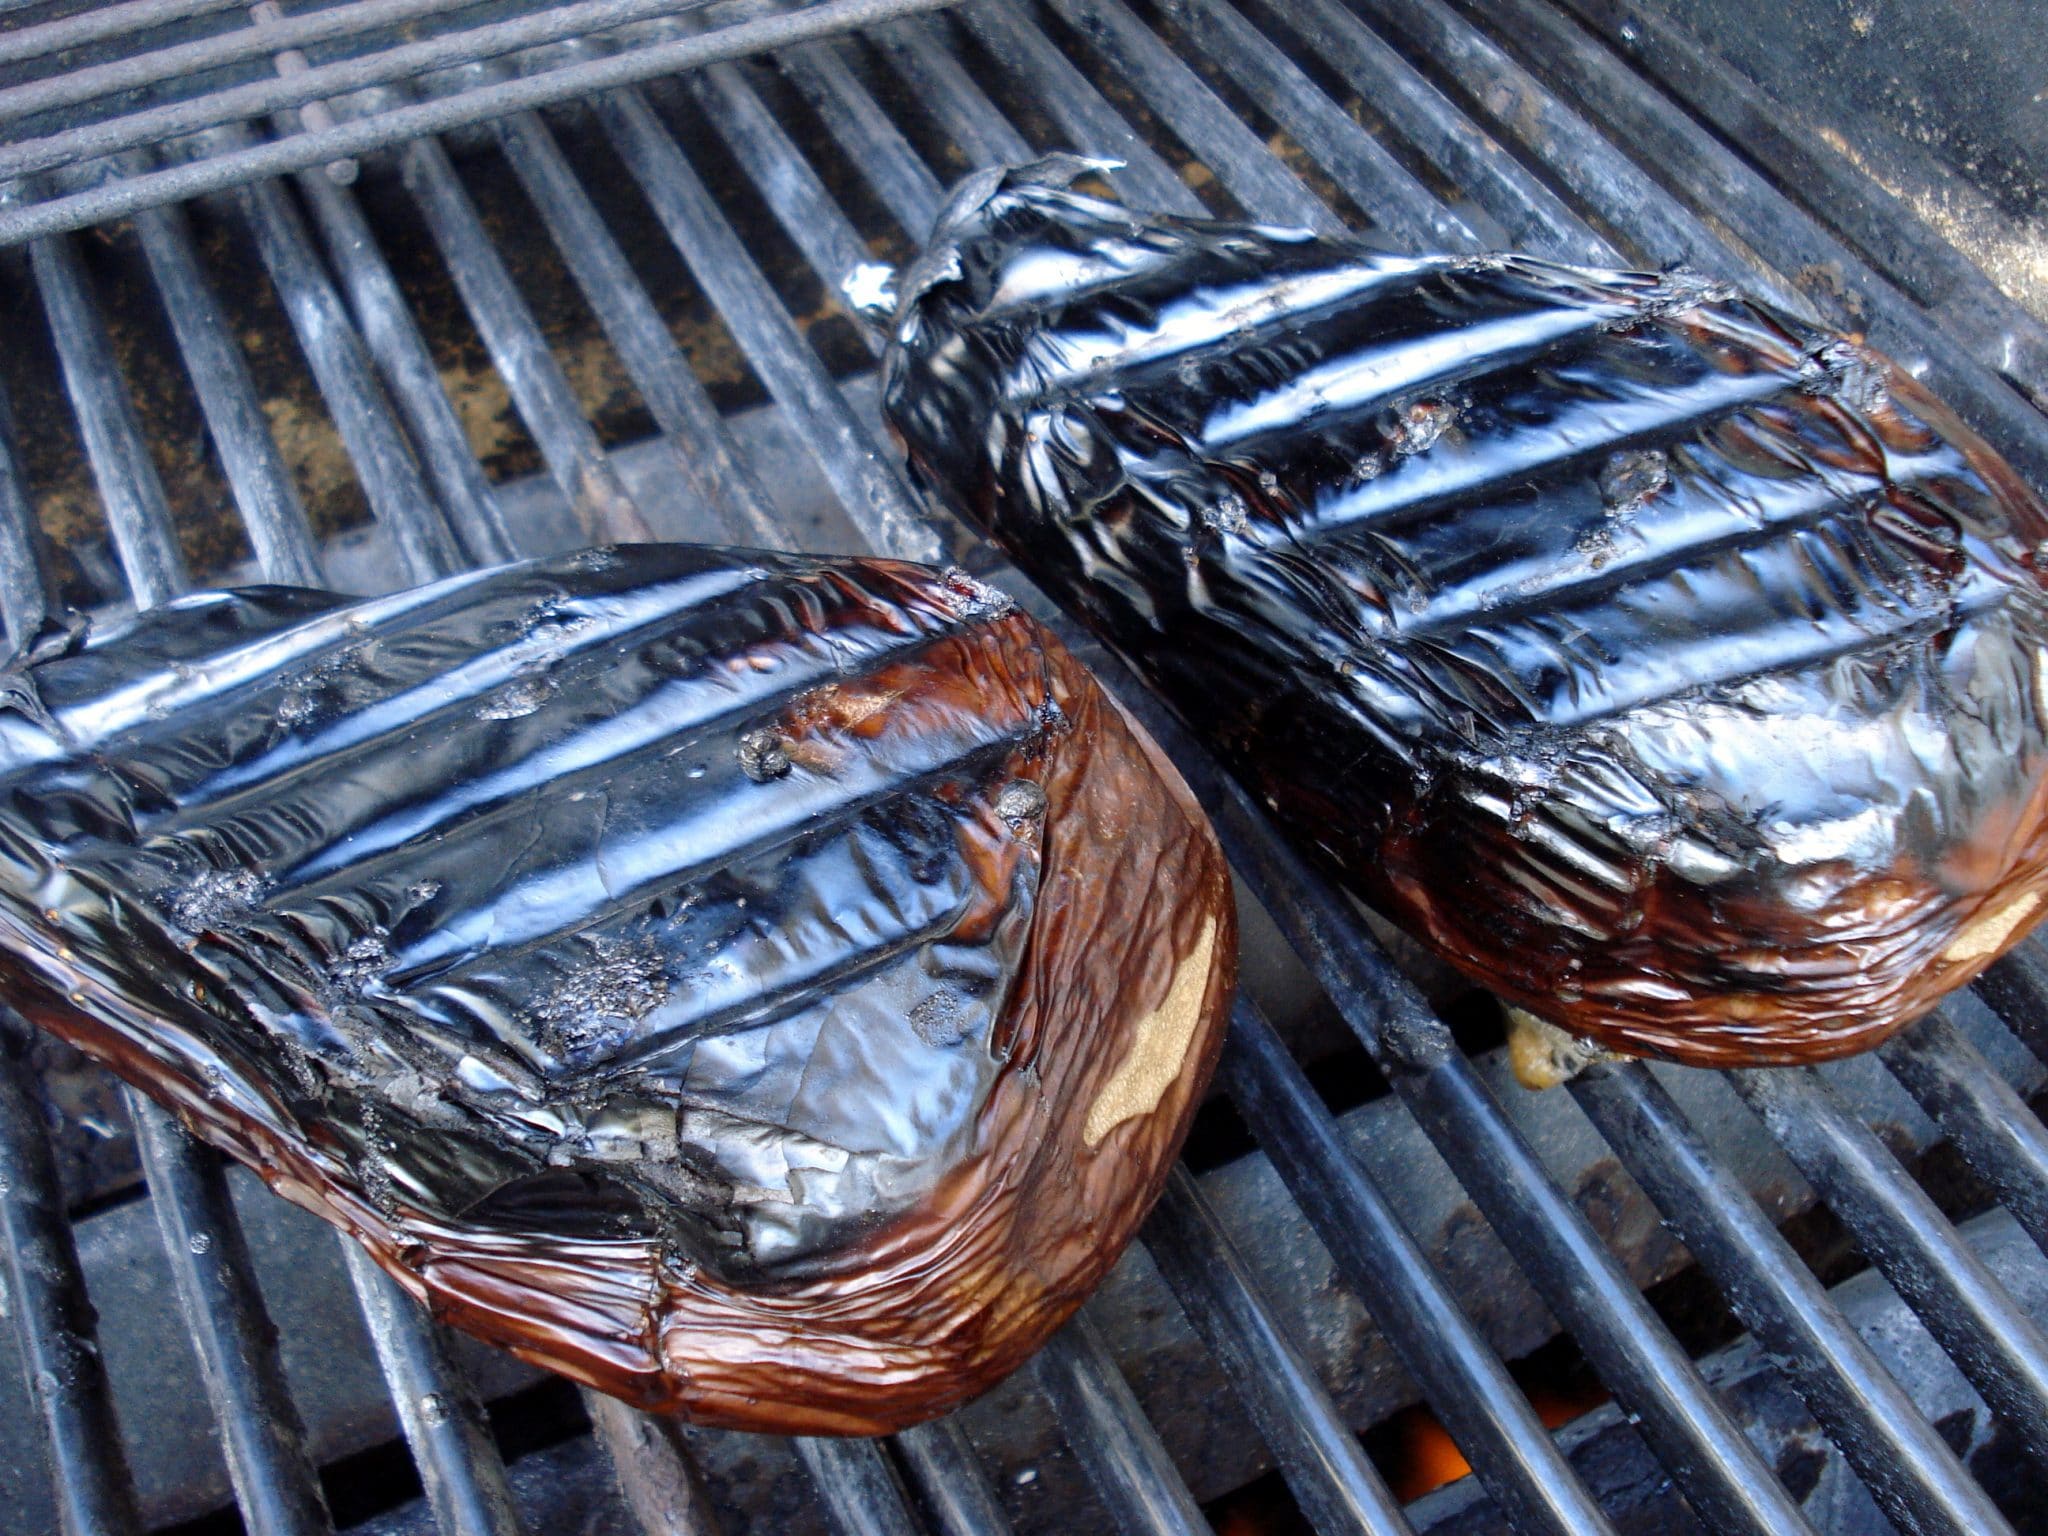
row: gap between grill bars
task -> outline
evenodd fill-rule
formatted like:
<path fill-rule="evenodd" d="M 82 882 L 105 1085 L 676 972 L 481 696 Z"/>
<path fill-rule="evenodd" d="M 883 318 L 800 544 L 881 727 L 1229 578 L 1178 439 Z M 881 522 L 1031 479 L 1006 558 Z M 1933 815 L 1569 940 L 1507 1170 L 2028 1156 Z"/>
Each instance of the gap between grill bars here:
<path fill-rule="evenodd" d="M 517 179 L 689 483 L 720 520 L 700 534 L 789 544 L 786 512 L 708 396 L 543 106 L 574 96 L 852 527 L 873 549 L 928 560 L 952 551 L 1021 593 L 1027 584 L 912 496 L 859 400 L 842 389 L 706 173 L 707 146 L 680 140 L 643 81 L 691 65 L 681 89 L 826 295 L 847 293 L 877 236 L 921 238 L 954 171 L 1065 147 L 1122 160 L 1110 177 L 1134 204 L 1335 229 L 1366 218 L 1399 241 L 1455 250 L 1510 243 L 1564 259 L 1689 264 L 1834 320 L 1851 292 L 1873 341 L 1913 365 L 2037 482 L 2048 477 L 2048 427 L 2026 401 L 2041 328 L 1972 273 L 1943 266 L 1946 299 L 1923 306 L 1925 251 L 1875 270 L 1826 180 L 1803 208 L 1546 0 L 1487 8 L 1484 28 L 1439 0 L 1164 0 L 1143 15 L 1122 0 L 972 1 L 934 18 L 915 0 L 869 0 L 691 16 L 651 0 L 629 15 L 666 18 L 652 43 L 471 68 L 439 94 L 393 93 L 315 132 L 224 131 L 198 159 L 129 157 L 110 179 L 0 212 L 0 239 L 34 238 L 27 258 L 132 602 L 159 603 L 190 583 L 172 511 L 76 237 L 59 231 L 129 212 L 258 568 L 272 580 L 318 580 L 324 559 L 183 209 L 155 204 L 225 189 L 216 217 L 273 284 L 388 547 L 387 585 L 523 552 L 521 525 L 472 455 L 415 316 L 356 195 L 317 169 L 336 157 L 394 149 L 400 185 L 582 539 L 669 532 L 608 457 L 465 185 L 466 160 L 425 135 L 492 118 L 488 151 Z M 1691 1505 L 1718 1530 L 1806 1530 L 1806 1515 L 1503 1105 L 1355 915 L 1128 675 L 1071 628 L 1067 637 L 1153 730 L 1216 818 L 1235 868 Z M 1900 1530 L 2000 1532 L 2007 1520 L 1667 1088 L 1649 1069 L 1617 1066 L 1585 1076 L 1571 1095 L 1790 1380 L 1807 1410 Z M 1272 1029 L 1245 1006 L 1221 1084 L 1506 1521 L 1527 1533 L 1607 1529 L 1602 1510 Z M 1845 1105 L 1839 1076 L 1748 1074 L 1737 1091 L 1984 1399 L 2024 1440 L 2040 1435 L 2048 1354 L 2027 1314 Z M 322 1531 L 329 1523 L 217 1159 L 140 1105 L 145 1170 L 245 1521 L 253 1531 Z M 1318 1531 L 1403 1531 L 1407 1522 L 1191 1175 L 1179 1172 L 1144 1242 Z M 138 1528 L 48 1146 L 12 1043 L 0 1082 L 10 1306 L 73 1530 Z M 504 1469 L 470 1390 L 434 1331 L 353 1253 L 349 1270 L 440 1529 L 495 1534 L 519 1529 Z M 1033 1370 L 1108 1519 L 1126 1532 L 1198 1531 L 1202 1514 L 1089 1311 Z M 1002 1506 L 958 1421 L 876 1443 L 801 1442 L 792 1449 L 837 1530 L 998 1530 Z M 1881 1058 L 2038 1242 L 2048 1229 L 2048 1137 L 1949 1012 L 1907 1034 Z M 434 6 L 358 0 L 257 47 L 231 30 L 176 45 L 261 75 L 159 110 L 181 130 L 275 113 L 413 70 L 367 52 L 353 74 L 270 73 L 270 51 Z M 718 1516 L 679 1437 L 608 1404 L 591 1410 L 628 1504 L 650 1528 L 714 1529 Z M 16 641 L 34 635 L 53 604 L 19 452 L 0 432 L 0 611 Z M 862 221 L 735 58 L 767 50 L 895 230 Z M 403 56 L 442 65 L 590 32 L 623 7 L 532 13 L 507 45 Z M 2021 961 L 1984 992 L 2037 1047 L 2044 995 Z M 112 11 L 70 17 L 16 51 L 85 39 Z M 0 166 L 56 168 L 48 139 L 0 150 Z M 13 102 L 53 113 L 86 87 L 47 84 Z M 141 20 L 205 17 L 207 0 L 154 1 Z M 1325 82 L 1370 104 L 1370 132 Z M 131 127 L 90 143 L 141 146 Z"/>

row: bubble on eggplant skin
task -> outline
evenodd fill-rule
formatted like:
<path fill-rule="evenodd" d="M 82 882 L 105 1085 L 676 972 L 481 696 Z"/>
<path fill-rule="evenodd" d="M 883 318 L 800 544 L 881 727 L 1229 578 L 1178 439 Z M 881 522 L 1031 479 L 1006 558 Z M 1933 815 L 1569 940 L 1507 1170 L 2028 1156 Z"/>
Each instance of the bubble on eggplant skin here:
<path fill-rule="evenodd" d="M 958 617 L 971 622 L 986 622 L 1006 618 L 1015 610 L 1015 602 L 1007 593 L 976 578 L 960 567 L 948 567 L 941 576 L 949 603 Z"/>
<path fill-rule="evenodd" d="M 544 707 L 557 691 L 555 683 L 545 675 L 536 674 L 516 679 L 491 694 L 477 707 L 476 714 L 479 719 L 497 721 L 517 719 L 532 715 Z"/>
<path fill-rule="evenodd" d="M 1632 515 L 1671 483 L 1669 460 L 1660 448 L 1620 450 L 1610 455 L 1599 472 L 1598 484 L 1604 508 L 1611 517 L 1624 518 Z"/>
<path fill-rule="evenodd" d="M 413 883 L 406 888 L 405 895 L 408 902 L 415 906 L 421 905 L 435 898 L 444 887 L 440 880 L 424 879 Z"/>
<path fill-rule="evenodd" d="M 574 611 L 562 596 L 551 596 L 535 603 L 520 622 L 520 635 L 529 638 L 540 635 L 561 636 L 571 635 L 590 628 L 595 621 L 588 615 Z"/>
<path fill-rule="evenodd" d="M 738 739 L 736 749 L 739 765 L 747 778 L 756 783 L 766 783 L 784 777 L 790 772 L 792 764 L 786 741 L 775 732 L 767 729 L 756 729 L 742 733 Z"/>
<path fill-rule="evenodd" d="M 1410 457 L 1424 453 L 1431 449 L 1458 420 L 1460 413 L 1459 406 L 1448 400 L 1431 398 L 1413 402 L 1400 409 L 1396 415 L 1391 436 L 1391 448 L 1397 456 Z"/>
<path fill-rule="evenodd" d="M 936 992 L 923 999 L 910 1010 L 907 1019 L 913 1031 L 925 1045 L 935 1048 L 945 1048 L 957 1045 L 965 1038 L 969 1023 L 968 1011 L 956 993 L 948 990 Z"/>
<path fill-rule="evenodd" d="M 188 1237 L 187 1246 L 189 1252 L 196 1256 L 203 1256 L 211 1250 L 213 1243 L 212 1234 L 202 1231 L 195 1231 Z"/>
<path fill-rule="evenodd" d="M 1019 779 L 1006 784 L 995 800 L 994 809 L 998 817 L 1015 829 L 1019 829 L 1043 816 L 1048 804 L 1046 793 L 1041 786 L 1031 780 Z"/>
<path fill-rule="evenodd" d="M 1201 522 L 1212 531 L 1220 534 L 1243 535 L 1249 527 L 1249 510 L 1242 496 L 1234 491 L 1225 491 L 1214 500 L 1203 505 L 1199 513 Z"/>
<path fill-rule="evenodd" d="M 1375 453 L 1364 453 L 1353 460 L 1347 472 L 1346 479 L 1348 485 L 1355 488 L 1380 477 L 1385 472 L 1385 461 L 1382 455 Z"/>
<path fill-rule="evenodd" d="M 1645 297 L 1640 307 L 1640 314 L 1653 318 L 1662 318 L 1710 304 L 1728 304 L 1740 297 L 1733 286 L 1692 269 L 1680 267 L 1665 273 L 1657 288 Z"/>
<path fill-rule="evenodd" d="M 1882 369 L 1863 349 L 1847 341 L 1832 341 L 1805 359 L 1801 369 L 1801 387 L 1810 395 L 1833 399 L 1856 413 L 1867 416 L 1883 411 L 1891 405 L 1890 389 Z"/>
<path fill-rule="evenodd" d="M 278 703 L 275 714 L 279 723 L 289 728 L 295 728 L 309 723 L 317 717 L 320 711 L 319 702 L 315 696 L 304 688 L 293 687 L 286 690 Z"/>
<path fill-rule="evenodd" d="M 193 934 L 220 929 L 247 917 L 255 910 L 270 881 L 251 871 L 226 871 L 210 870 L 200 874 L 184 889 L 170 894 L 167 903 L 169 914 L 178 927 Z"/>
<path fill-rule="evenodd" d="M 348 945 L 341 956 L 328 967 L 328 980 L 339 992 L 348 996 L 358 995 L 367 987 L 381 978 L 391 967 L 393 960 L 388 944 L 388 934 L 381 929 L 357 938 Z"/>

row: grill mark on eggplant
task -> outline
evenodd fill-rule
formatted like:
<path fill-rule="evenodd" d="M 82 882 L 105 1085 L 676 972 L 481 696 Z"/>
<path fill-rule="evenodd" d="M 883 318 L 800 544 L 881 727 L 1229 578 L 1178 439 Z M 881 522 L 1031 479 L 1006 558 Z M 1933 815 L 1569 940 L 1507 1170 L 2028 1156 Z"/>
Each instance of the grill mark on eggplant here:
<path fill-rule="evenodd" d="M 1065 166 L 986 175 L 950 206 L 906 286 L 885 368 L 885 407 L 923 480 L 947 496 L 1151 680 L 1336 874 L 1469 974 L 1537 1014 L 1622 1047 L 1710 1065 L 1809 1060 L 1871 1045 L 1973 975 L 1989 956 L 1952 938 L 2048 886 L 2048 511 L 2006 466 L 1887 359 L 1691 278 L 1581 271 L 1522 257 L 1390 257 L 1369 244 L 1132 213 L 1055 186 Z M 1088 265 L 1097 244 L 1148 251 L 1142 275 L 1121 285 Z M 1326 304 L 1285 302 L 1304 271 L 1336 293 L 1350 264 L 1358 292 Z M 1014 265 L 1034 270 L 1030 304 L 993 303 Z M 1061 262 L 1089 281 L 1059 292 Z"/>
<path fill-rule="evenodd" d="M 678 597 L 613 629 L 591 614 L 573 615 L 586 623 L 561 628 L 572 643 L 529 635 L 447 672 L 431 672 L 360 710 L 345 712 L 327 729 L 285 738 L 270 750 L 198 782 L 176 796 L 182 810 L 142 826 L 172 834 L 188 823 L 217 824 L 231 813 L 236 797 L 273 797 L 296 778 L 329 776 L 359 764 L 374 772 L 376 755 L 398 749 L 396 738 L 430 725 L 453 725 L 506 685 L 540 675 L 558 676 L 551 698 L 526 715 L 508 718 L 500 734 L 536 735 L 577 705 L 560 697 L 564 685 L 578 681 L 578 663 L 604 663 L 604 648 L 620 648 L 664 628 L 672 629 L 707 602 L 771 585 L 735 572 L 733 581 L 711 592 L 683 590 Z M 815 669 L 794 680 L 779 676 L 755 693 L 743 690 L 740 673 L 703 681 L 702 690 L 717 699 L 716 682 L 727 682 L 726 697 L 702 714 L 680 713 L 642 736 L 640 748 L 675 732 L 707 729 L 725 717 L 749 709 L 764 710 L 846 668 L 849 658 L 814 635 L 819 652 Z M 528 766 L 541 751 L 575 755 L 598 767 L 603 762 L 573 736 L 544 736 L 506 766 Z M 407 637 L 368 631 L 302 663 L 315 676 L 341 653 L 372 642 L 393 649 Z M 643 708 L 664 692 L 682 700 L 698 690 L 689 678 L 675 678 L 639 696 Z M 592 708 L 592 727 L 617 729 L 618 715 Z M 900 649 L 924 644 L 944 632 L 925 631 L 900 638 Z M 707 627 L 732 622 L 733 614 L 715 610 L 706 620 Z M 758 643 L 767 646 L 781 637 L 763 630 Z M 287 693 L 303 685 L 289 678 L 280 684 Z M 549 603 L 548 594 L 536 594 L 535 607 Z M 536 662 L 548 662 L 545 675 L 534 671 Z M 527 787 L 515 777 L 508 793 Z"/>

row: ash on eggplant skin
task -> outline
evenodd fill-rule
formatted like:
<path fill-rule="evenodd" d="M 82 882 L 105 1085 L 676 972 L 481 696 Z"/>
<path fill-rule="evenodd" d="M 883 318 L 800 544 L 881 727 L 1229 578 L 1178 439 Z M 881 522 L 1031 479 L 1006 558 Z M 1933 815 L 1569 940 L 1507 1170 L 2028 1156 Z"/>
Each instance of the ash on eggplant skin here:
<path fill-rule="evenodd" d="M 1214 835 L 1169 766 L 1056 640 L 990 588 L 921 566 L 673 546 L 632 546 L 481 572 L 369 602 L 274 587 L 201 595 L 143 614 L 114 633 L 57 636 L 0 680 L 0 975 L 23 1012 L 134 1082 L 285 1195 L 354 1235 L 405 1288 L 453 1325 L 639 1405 L 733 1428 L 801 1433 L 882 1433 L 956 1407 L 1021 1362 L 1100 1281 L 1155 1200 L 1213 1064 L 1233 982 L 1235 909 Z"/>
<path fill-rule="evenodd" d="M 2048 512 L 2005 463 L 1892 361 L 1695 278 L 1578 270 L 1519 256 L 1417 256 L 1301 232 L 1146 216 L 1068 190 L 1069 161 L 977 175 L 956 193 L 903 289 L 885 368 L 885 408 L 917 473 L 1150 679 L 1336 877 L 1471 977 L 1568 1032 L 1625 1051 L 1710 1066 L 1808 1062 L 1873 1046 L 1974 975 L 2042 918 L 2048 875 Z"/>

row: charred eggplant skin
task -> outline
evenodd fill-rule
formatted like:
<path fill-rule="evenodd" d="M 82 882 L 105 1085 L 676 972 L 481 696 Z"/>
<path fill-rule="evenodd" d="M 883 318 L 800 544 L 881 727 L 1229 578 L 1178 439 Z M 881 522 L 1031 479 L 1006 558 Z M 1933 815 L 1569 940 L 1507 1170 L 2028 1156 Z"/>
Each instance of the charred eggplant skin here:
<path fill-rule="evenodd" d="M 1977 973 L 2039 919 L 2048 867 L 2048 615 L 2044 505 L 1983 442 L 1887 358 L 1693 278 L 1573 269 L 1519 256 L 1416 256 L 1304 233 L 1139 215 L 1068 189 L 1069 164 L 974 177 L 955 195 L 903 290 L 885 370 L 884 405 L 917 473 L 1138 668 L 1338 878 L 1473 979 L 1569 1031 L 1621 1050 L 1710 1066 L 1806 1062 L 1871 1047 Z"/>
<path fill-rule="evenodd" d="M 270 587 L 189 597 L 106 631 L 56 635 L 0 678 L 0 975 L 13 1005 L 171 1107 L 192 1130 L 355 1238 L 445 1321 L 609 1393 L 710 1424 L 789 1433 L 880 1433 L 939 1413 L 978 1393 L 1025 1358 L 1090 1293 L 1155 1200 L 1213 1064 L 1233 979 L 1234 907 L 1214 835 L 1169 766 L 1057 641 L 1003 596 L 962 575 L 895 563 L 641 544 L 496 569 L 373 600 Z"/>

